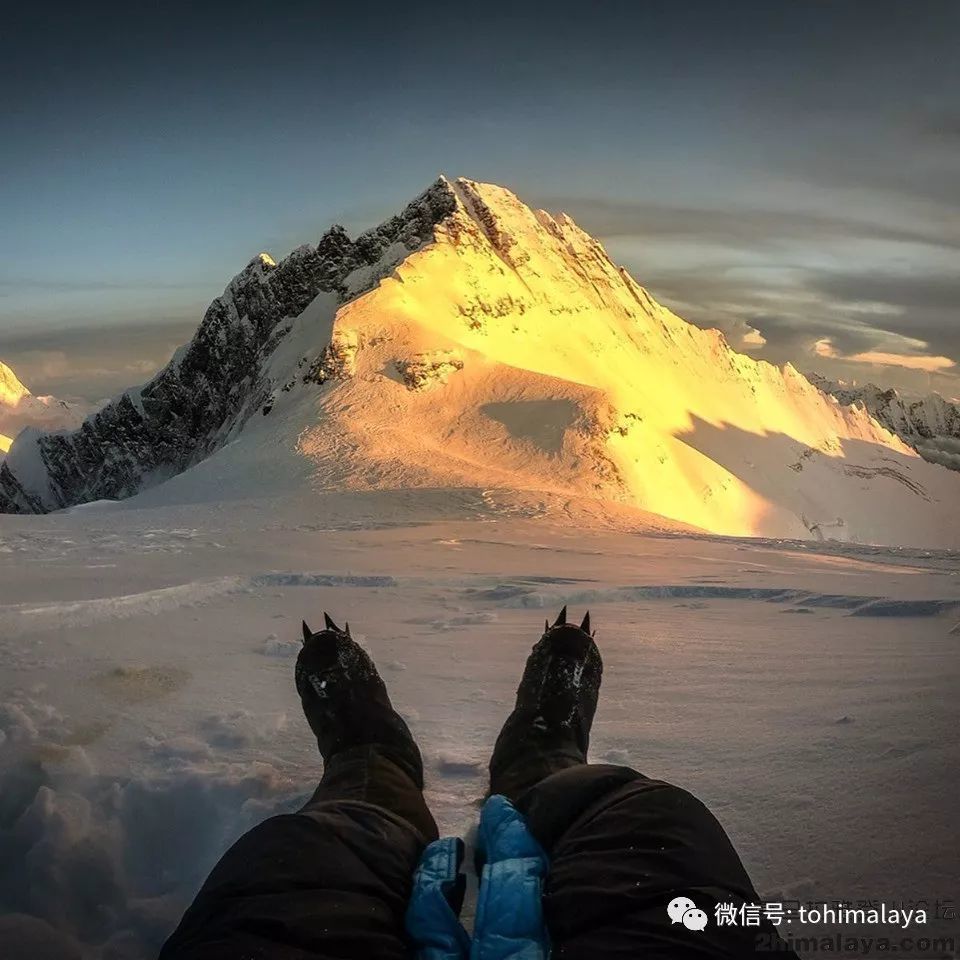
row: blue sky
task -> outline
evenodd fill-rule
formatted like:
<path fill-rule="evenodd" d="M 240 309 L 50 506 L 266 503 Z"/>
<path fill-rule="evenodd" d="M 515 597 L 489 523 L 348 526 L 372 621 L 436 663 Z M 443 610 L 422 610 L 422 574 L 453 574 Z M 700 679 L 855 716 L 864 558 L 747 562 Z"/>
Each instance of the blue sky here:
<path fill-rule="evenodd" d="M 34 390 L 95 398 L 147 377 L 194 328 L 207 304 L 254 253 L 267 249 L 277 258 L 337 221 L 356 231 L 388 216 L 442 172 L 503 183 L 529 203 L 569 212 L 659 297 L 696 323 L 720 326 L 757 356 L 843 376 L 958 394 L 960 276 L 956 268 L 960 236 L 960 5 L 949 0 L 805 2 L 612 1 L 599 3 L 514 3 L 465 8 L 449 4 L 141 4 L 46 5 L 41 15 L 20 7 L 7 14 L 0 42 L 0 73 L 6 95 L 0 107 L 0 354 Z"/>

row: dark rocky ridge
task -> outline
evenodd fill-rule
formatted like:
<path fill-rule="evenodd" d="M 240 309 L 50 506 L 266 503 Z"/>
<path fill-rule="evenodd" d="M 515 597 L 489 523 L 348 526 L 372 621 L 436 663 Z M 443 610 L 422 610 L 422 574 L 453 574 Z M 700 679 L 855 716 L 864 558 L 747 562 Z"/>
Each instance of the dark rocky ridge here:
<path fill-rule="evenodd" d="M 262 365 L 288 330 L 281 321 L 298 316 L 320 292 L 334 293 L 342 303 L 374 287 L 407 253 L 432 240 L 435 226 L 457 209 L 456 195 L 448 182 L 442 178 L 396 216 L 352 241 L 341 226 L 333 226 L 315 246 L 303 245 L 278 264 L 263 255 L 255 257 L 208 308 L 193 339 L 140 391 L 128 391 L 86 420 L 78 430 L 63 433 L 22 435 L 0 467 L 0 513 L 40 513 L 98 499 L 123 499 L 188 468 L 216 451 L 263 403 L 272 388 L 263 378 Z M 317 344 L 318 357 L 329 344 Z"/>

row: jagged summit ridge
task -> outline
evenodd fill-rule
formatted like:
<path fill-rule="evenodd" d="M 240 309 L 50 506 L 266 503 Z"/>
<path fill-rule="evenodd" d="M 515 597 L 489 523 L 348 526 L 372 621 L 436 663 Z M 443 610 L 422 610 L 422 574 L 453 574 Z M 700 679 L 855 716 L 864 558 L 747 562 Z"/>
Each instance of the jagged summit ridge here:
<path fill-rule="evenodd" d="M 352 240 L 340 225 L 330 228 L 315 246 L 302 245 L 278 264 L 267 254 L 256 255 L 209 306 L 193 339 L 156 377 L 139 390 L 129 391 L 86 420 L 74 435 L 26 435 L 0 470 L 0 512 L 41 512 L 95 499 L 122 499 L 186 469 L 214 451 L 260 407 L 273 386 L 259 376 L 261 366 L 284 333 L 280 321 L 299 316 L 320 293 L 330 293 L 341 303 L 371 287 L 408 252 L 431 238 L 433 226 L 452 211 L 456 200 L 448 182 L 440 179 L 397 216 Z"/>
<path fill-rule="evenodd" d="M 100 497 L 121 498 L 158 485 L 163 496 L 258 496 L 285 484 L 300 489 L 469 488 L 535 491 L 640 509 L 715 533 L 810 537 L 928 545 L 954 545 L 958 531 L 947 504 L 957 503 L 958 477 L 929 464 L 861 407 L 847 407 L 824 395 L 792 367 L 779 368 L 732 351 L 719 331 L 695 328 L 663 307 L 570 218 L 529 208 L 505 188 L 464 179 L 439 180 L 400 214 L 353 240 L 338 226 L 278 262 L 256 256 L 210 306 L 194 338 L 149 385 L 126 394 L 69 435 L 20 437 L 0 474 L 0 510 L 45 510 Z"/>

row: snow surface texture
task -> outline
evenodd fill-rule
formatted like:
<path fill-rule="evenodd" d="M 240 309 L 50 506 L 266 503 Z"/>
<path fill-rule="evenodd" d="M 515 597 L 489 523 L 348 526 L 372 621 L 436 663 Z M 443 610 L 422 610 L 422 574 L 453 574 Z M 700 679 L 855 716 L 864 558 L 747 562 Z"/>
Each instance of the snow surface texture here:
<path fill-rule="evenodd" d="M 152 503 L 254 495 L 265 484 L 276 490 L 373 490 L 482 487 L 543 497 L 592 498 L 598 514 L 644 520 L 719 533 L 938 547 L 960 546 L 960 477 L 928 462 L 863 409 L 828 398 L 788 364 L 783 370 L 735 353 L 717 331 L 696 329 L 658 304 L 569 218 L 531 210 L 502 187 L 442 178 L 398 216 L 353 241 L 339 227 L 276 264 L 265 255 L 255 258 L 210 307 L 195 337 L 151 383 L 104 408 L 72 436 L 22 435 L 0 468 L 0 511 L 40 512 L 89 500 L 123 498 L 144 490 Z"/>
<path fill-rule="evenodd" d="M 153 957 L 220 853 L 249 826 L 308 798 L 322 767 L 293 687 L 301 618 L 347 620 L 376 663 L 424 750 L 428 799 L 444 832 L 470 835 L 490 751 L 543 620 L 568 602 L 577 617 L 589 606 L 606 667 L 590 755 L 680 783 L 705 799 L 731 834 L 762 894 L 807 900 L 958 898 L 960 834 L 955 814 L 960 667 L 952 628 L 960 617 L 960 563 L 956 554 L 823 543 L 758 541 L 620 532 L 624 517 L 595 514 L 596 500 L 463 489 L 265 494 L 258 500 L 151 506 L 147 495 L 43 516 L 0 516 L 0 953 L 11 960 L 146 960 Z M 954 934 L 952 927 L 931 923 L 922 934 Z"/>
<path fill-rule="evenodd" d="M 46 431 L 78 428 L 85 414 L 78 405 L 65 402 L 50 396 L 34 396 L 7 365 L 0 361 L 0 458 L 9 451 L 15 437 L 24 428 L 31 427 Z"/>
<path fill-rule="evenodd" d="M 810 381 L 824 392 L 833 396 L 844 405 L 860 404 L 877 420 L 915 449 L 926 460 L 960 471 L 960 405 L 935 394 L 913 399 L 901 396 L 895 389 L 883 389 L 873 384 L 853 386 L 843 382 L 829 380 L 817 374 L 808 374 Z"/>

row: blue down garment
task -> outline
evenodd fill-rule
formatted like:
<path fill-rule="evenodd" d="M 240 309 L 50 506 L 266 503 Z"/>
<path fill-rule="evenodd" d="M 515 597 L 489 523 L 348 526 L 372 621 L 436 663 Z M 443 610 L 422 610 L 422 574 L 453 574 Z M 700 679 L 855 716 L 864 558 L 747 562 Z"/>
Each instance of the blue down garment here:
<path fill-rule="evenodd" d="M 468 936 L 458 919 L 466 879 L 460 871 L 465 849 L 460 838 L 442 838 L 427 846 L 414 876 L 414 886 L 406 916 L 407 930 L 414 944 L 416 960 L 547 960 L 549 948 L 541 901 L 542 889 L 548 866 L 547 857 L 512 804 L 504 796 L 493 796 L 485 803 L 481 815 L 477 845 L 478 859 L 484 863 L 481 875 L 473 940 Z"/>

